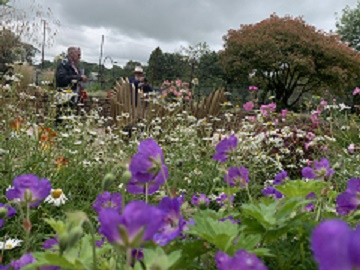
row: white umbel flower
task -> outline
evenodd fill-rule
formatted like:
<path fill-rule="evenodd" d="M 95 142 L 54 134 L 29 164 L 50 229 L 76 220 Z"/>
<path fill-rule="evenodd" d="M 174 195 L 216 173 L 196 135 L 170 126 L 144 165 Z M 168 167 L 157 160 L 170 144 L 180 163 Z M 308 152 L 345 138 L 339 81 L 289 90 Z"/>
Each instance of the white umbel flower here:
<path fill-rule="evenodd" d="M 45 199 L 45 202 L 48 202 L 49 204 L 53 204 L 58 207 L 63 204 L 68 200 L 66 196 L 64 194 L 62 190 L 63 189 L 51 189 L 50 195 Z"/>

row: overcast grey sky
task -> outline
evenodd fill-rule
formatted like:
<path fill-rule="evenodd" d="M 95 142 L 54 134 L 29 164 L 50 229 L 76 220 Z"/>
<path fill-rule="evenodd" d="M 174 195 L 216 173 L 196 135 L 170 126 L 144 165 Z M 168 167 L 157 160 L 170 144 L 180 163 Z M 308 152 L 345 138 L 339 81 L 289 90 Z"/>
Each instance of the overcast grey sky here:
<path fill-rule="evenodd" d="M 83 61 L 98 63 L 99 59 L 101 39 L 102 34 L 105 34 L 104 56 L 109 56 L 123 66 L 128 60 L 134 60 L 146 63 L 151 52 L 158 46 L 164 51 L 173 52 L 181 47 L 202 42 L 207 42 L 213 50 L 220 50 L 224 44 L 222 38 L 229 29 L 238 29 L 241 24 L 253 24 L 267 18 L 274 12 L 280 15 L 303 16 L 306 22 L 326 31 L 335 30 L 336 12 L 340 13 L 346 5 L 356 7 L 356 0 L 217 0 L 33 0 L 45 7 L 50 7 L 56 19 L 60 21 L 61 25 L 54 46 L 46 48 L 46 59 L 52 59 L 71 45 L 76 45 L 82 47 Z"/>

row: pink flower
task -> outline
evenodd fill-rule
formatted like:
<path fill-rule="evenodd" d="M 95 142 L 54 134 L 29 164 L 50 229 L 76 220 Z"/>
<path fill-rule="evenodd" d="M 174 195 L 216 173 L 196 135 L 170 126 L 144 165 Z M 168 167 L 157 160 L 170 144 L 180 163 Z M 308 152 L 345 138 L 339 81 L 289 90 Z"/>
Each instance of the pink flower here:
<path fill-rule="evenodd" d="M 306 137 L 309 141 L 313 140 L 316 136 L 314 133 L 310 132 L 306 135 Z"/>
<path fill-rule="evenodd" d="M 252 91 L 257 91 L 258 89 L 258 87 L 256 86 L 249 86 L 249 90 Z"/>
<path fill-rule="evenodd" d="M 353 95 L 360 94 L 360 88 L 356 87 L 354 91 L 353 90 Z"/>
<path fill-rule="evenodd" d="M 251 123 L 254 123 L 256 121 L 256 117 L 254 116 L 249 116 L 248 119 Z"/>
<path fill-rule="evenodd" d="M 288 110 L 286 109 L 282 110 L 281 111 L 282 118 L 283 116 L 285 118 L 287 116 Z"/>
<path fill-rule="evenodd" d="M 272 103 L 268 104 L 268 107 L 270 111 L 275 111 L 276 107 L 276 105 L 273 101 Z"/>
<path fill-rule="evenodd" d="M 246 111 L 250 111 L 254 108 L 254 104 L 252 102 L 248 102 L 244 104 L 243 107 Z"/>
<path fill-rule="evenodd" d="M 186 101 L 190 101 L 190 97 L 189 96 L 185 96 L 184 100 Z"/>
<path fill-rule="evenodd" d="M 326 107 L 328 103 L 326 102 L 328 101 L 323 100 L 320 102 L 320 106 L 325 107 Z"/>
<path fill-rule="evenodd" d="M 182 80 L 176 80 L 176 85 L 177 87 L 181 87 L 182 82 L 180 81 Z"/>
<path fill-rule="evenodd" d="M 269 112 L 273 112 L 276 108 L 276 104 L 275 103 L 271 103 L 267 105 L 262 105 L 260 106 L 260 110 L 263 115 L 264 116 L 266 117 L 267 116 Z"/>
<path fill-rule="evenodd" d="M 354 149 L 355 150 L 354 144 L 350 144 L 348 148 L 348 149 L 350 153 L 354 153 Z"/>

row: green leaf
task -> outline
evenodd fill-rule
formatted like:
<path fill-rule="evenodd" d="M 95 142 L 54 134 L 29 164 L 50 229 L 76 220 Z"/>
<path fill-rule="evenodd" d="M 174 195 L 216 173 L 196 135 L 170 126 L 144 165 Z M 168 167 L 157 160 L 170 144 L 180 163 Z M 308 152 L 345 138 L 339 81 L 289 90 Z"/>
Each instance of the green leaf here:
<path fill-rule="evenodd" d="M 166 270 L 168 269 L 176 263 L 181 257 L 181 251 L 177 250 L 168 254 L 167 255 L 161 247 L 157 247 L 155 250 L 149 249 L 145 249 L 143 250 L 144 256 L 144 260 L 143 260 L 146 267 L 146 269 L 157 269 Z"/>
<path fill-rule="evenodd" d="M 204 241 L 200 240 L 195 240 L 197 241 L 191 241 L 181 245 L 180 247 L 179 244 L 178 244 L 171 249 L 169 250 L 177 249 L 181 248 L 181 260 L 177 261 L 177 263 L 171 268 L 176 269 L 192 269 L 190 265 L 194 263 L 195 259 L 208 252 L 210 250 L 204 246 Z"/>
<path fill-rule="evenodd" d="M 57 220 L 50 218 L 52 219 L 46 219 L 48 218 L 44 219 L 46 223 L 48 223 L 57 234 L 60 234 L 64 232 L 65 230 L 66 232 L 66 226 L 64 222 L 62 221 L 55 221 Z"/>
<path fill-rule="evenodd" d="M 288 181 L 281 185 L 279 185 L 275 188 L 278 190 L 288 198 L 301 197 L 306 197 L 309 193 L 314 192 L 318 197 L 321 195 L 321 191 L 325 188 L 328 187 L 328 183 L 323 181 L 313 180 L 311 180 L 307 182 L 300 180 L 295 180 L 291 181 Z"/>
<path fill-rule="evenodd" d="M 68 222 L 71 223 L 76 226 L 82 226 L 84 222 L 86 222 L 88 219 L 88 217 L 86 213 L 82 211 L 77 211 L 73 212 L 67 212 L 66 215 L 68 218 Z"/>
<path fill-rule="evenodd" d="M 218 219 L 214 219 L 207 217 L 203 216 L 204 212 L 199 214 L 196 214 L 193 218 L 195 222 L 186 233 L 188 234 L 197 236 L 214 245 L 219 249 L 225 251 L 232 245 L 234 240 L 238 234 L 240 230 L 238 225 L 231 222 L 231 221 L 227 220 L 223 222 L 219 222 Z"/>

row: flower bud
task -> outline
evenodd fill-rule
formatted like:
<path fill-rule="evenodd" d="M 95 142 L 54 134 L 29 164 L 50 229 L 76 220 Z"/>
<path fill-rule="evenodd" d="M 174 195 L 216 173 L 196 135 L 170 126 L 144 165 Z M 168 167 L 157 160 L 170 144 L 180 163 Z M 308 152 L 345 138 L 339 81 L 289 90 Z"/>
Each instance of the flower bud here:
<path fill-rule="evenodd" d="M 7 207 L 1 207 L 0 210 L 0 219 L 3 219 L 7 217 L 8 211 Z"/>
<path fill-rule="evenodd" d="M 131 172 L 127 170 L 123 173 L 122 178 L 123 182 L 125 183 L 129 182 L 132 176 Z"/>
<path fill-rule="evenodd" d="M 115 175 L 111 173 L 109 173 L 105 175 L 102 182 L 102 190 L 107 191 L 105 190 L 109 190 L 109 188 L 114 181 L 115 181 Z"/>

